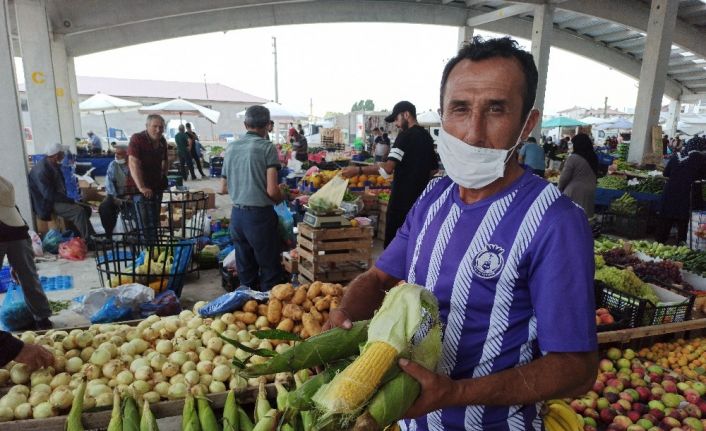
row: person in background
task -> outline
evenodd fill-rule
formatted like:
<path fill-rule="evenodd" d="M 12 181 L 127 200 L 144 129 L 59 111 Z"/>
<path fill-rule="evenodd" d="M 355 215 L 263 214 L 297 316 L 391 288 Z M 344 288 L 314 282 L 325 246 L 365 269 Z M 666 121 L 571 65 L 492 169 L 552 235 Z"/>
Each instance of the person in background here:
<path fill-rule="evenodd" d="M 280 164 L 276 148 L 267 138 L 267 131 L 270 120 L 270 111 L 262 105 L 254 105 L 246 110 L 244 122 L 247 133 L 240 139 L 228 145 L 223 162 L 221 187 L 220 194 L 229 194 L 233 205 L 231 214 L 230 231 L 236 253 L 236 264 L 241 284 L 252 289 L 266 291 L 283 281 L 284 276 L 280 259 L 280 238 L 278 232 L 278 218 L 273 206 L 284 199 L 278 184 L 278 174 Z"/>
<path fill-rule="evenodd" d="M 0 331 L 0 367 L 3 367 L 12 361 L 25 364 L 27 365 L 30 372 L 43 368 L 53 366 L 55 363 L 53 354 L 49 350 L 38 344 L 26 344 L 9 332 Z"/>
<path fill-rule="evenodd" d="M 91 152 L 96 155 L 100 155 L 102 152 L 102 146 L 101 139 L 92 131 L 88 131 L 87 134 L 91 148 Z"/>
<path fill-rule="evenodd" d="M 305 132 L 301 124 L 298 124 L 297 128 L 297 132 L 302 138 L 305 134 Z"/>
<path fill-rule="evenodd" d="M 692 196 L 692 186 L 696 180 L 706 179 L 706 140 L 695 136 L 686 143 L 681 153 L 676 153 L 671 157 L 662 174 L 667 178 L 662 195 L 662 205 L 659 222 L 655 237 L 658 242 L 665 243 L 668 239 L 672 228 L 675 224 L 677 228 L 677 243 L 687 242 L 687 234 L 690 215 L 690 206 L 699 209 L 702 205 L 702 196 L 701 187 L 694 187 Z"/>
<path fill-rule="evenodd" d="M 662 140 L 662 152 L 663 156 L 667 156 L 669 152 L 669 148 L 670 140 L 667 134 L 664 134 Z"/>
<path fill-rule="evenodd" d="M 177 149 L 177 154 L 179 159 L 181 175 L 184 181 L 188 180 L 189 172 L 191 175 L 191 179 L 196 181 L 196 176 L 194 170 L 194 163 L 191 151 L 191 147 L 195 144 L 191 136 L 186 133 L 185 126 L 180 124 L 178 127 L 178 132 L 175 136 L 175 141 Z"/>
<path fill-rule="evenodd" d="M 301 162 L 306 162 L 308 159 L 308 142 L 306 138 L 303 133 L 297 133 L 298 139 L 292 143 L 292 149 L 295 153 L 295 159 Z"/>
<path fill-rule="evenodd" d="M 373 151 L 374 157 L 375 162 L 385 162 L 390 151 L 390 140 L 387 134 L 381 129 L 379 129 L 377 138 L 375 138 Z"/>
<path fill-rule="evenodd" d="M 30 237 L 28 233 L 29 228 L 16 206 L 14 187 L 8 180 L 0 176 L 0 266 L 2 266 L 6 255 L 12 268 L 13 276 L 21 287 L 28 308 L 34 317 L 35 321 L 35 327 L 26 329 L 35 329 L 42 330 L 52 328 L 52 323 L 49 318 L 52 314 L 47 297 L 41 286 L 34 260 L 34 253 Z M 0 334 L 0 347 L 5 347 L 6 340 L 2 340 L 5 336 Z M 0 367 L 3 363 L 2 358 L 8 358 L 0 351 Z M 17 354 L 16 350 L 9 358 Z"/>
<path fill-rule="evenodd" d="M 126 184 L 129 191 L 135 191 L 140 193 L 133 196 L 137 212 L 138 226 L 146 232 L 142 232 L 151 238 L 155 237 L 159 223 L 160 209 L 163 191 L 167 188 L 167 173 L 168 169 L 167 142 L 163 135 L 165 126 L 164 118 L 157 114 L 151 114 L 147 117 L 145 130 L 131 136 L 128 149 L 128 163 L 130 174 L 127 178 Z"/>
<path fill-rule="evenodd" d="M 185 125 L 186 127 L 186 133 L 188 134 L 192 141 L 190 148 L 190 153 L 193 160 L 200 174 L 202 179 L 207 177 L 204 173 L 202 168 L 201 159 L 201 149 L 202 147 L 198 136 L 192 129 L 192 124 L 187 122 Z"/>
<path fill-rule="evenodd" d="M 287 140 L 291 143 L 294 136 L 298 134 L 297 130 L 296 129 L 293 124 L 293 123 L 290 122 L 289 125 L 288 134 L 288 138 Z"/>
<path fill-rule="evenodd" d="M 391 114 L 384 119 L 388 123 L 393 123 L 401 130 L 385 162 L 363 167 L 359 166 L 352 166 L 344 168 L 341 173 L 344 177 L 348 178 L 358 175 L 375 175 L 379 174 L 386 177 L 394 173 L 394 179 L 387 214 L 384 244 L 386 248 L 393 240 L 398 230 L 402 226 L 409 211 L 428 183 L 431 178 L 438 170 L 438 161 L 434 148 L 434 142 L 429 132 L 418 124 L 416 118 L 416 107 L 408 101 L 401 101 L 395 105 Z"/>
<path fill-rule="evenodd" d="M 543 178 L 545 171 L 545 155 L 544 151 L 537 143 L 535 138 L 530 136 L 522 147 L 519 152 L 519 162 L 526 165 L 537 175 Z"/>
<path fill-rule="evenodd" d="M 30 170 L 29 177 L 30 194 L 33 210 L 41 220 L 50 221 L 53 214 L 69 221 L 78 229 L 79 234 L 91 249 L 92 247 L 92 237 L 96 234 L 90 222 L 92 210 L 90 206 L 76 201 L 67 195 L 65 179 L 59 167 L 65 157 L 65 149 L 59 142 L 49 146 L 46 151 L 46 156 Z"/>
<path fill-rule="evenodd" d="M 573 153 L 567 158 L 560 176 L 559 185 L 559 190 L 570 198 L 577 204 L 583 208 L 588 218 L 592 217 L 594 213 L 595 193 L 597 185 L 598 159 L 593 148 L 593 144 L 587 134 L 579 133 L 572 138 L 573 148 Z"/>
<path fill-rule="evenodd" d="M 118 216 L 125 202 L 126 196 L 126 186 L 127 180 L 130 175 L 129 168 L 127 161 L 127 144 L 122 143 L 115 146 L 115 159 L 111 161 L 107 169 L 105 186 L 106 190 L 106 197 L 100 205 L 98 210 L 103 227 L 108 238 L 111 238 L 116 225 Z"/>

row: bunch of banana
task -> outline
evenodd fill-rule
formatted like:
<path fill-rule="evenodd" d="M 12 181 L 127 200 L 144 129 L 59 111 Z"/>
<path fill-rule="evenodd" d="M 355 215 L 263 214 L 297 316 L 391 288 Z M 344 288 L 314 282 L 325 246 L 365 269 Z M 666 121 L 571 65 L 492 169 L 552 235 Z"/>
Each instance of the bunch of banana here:
<path fill-rule="evenodd" d="M 545 403 L 543 420 L 545 427 L 548 431 L 583 431 L 583 426 L 579 419 L 579 417 L 569 405 L 562 400 L 550 400 Z"/>

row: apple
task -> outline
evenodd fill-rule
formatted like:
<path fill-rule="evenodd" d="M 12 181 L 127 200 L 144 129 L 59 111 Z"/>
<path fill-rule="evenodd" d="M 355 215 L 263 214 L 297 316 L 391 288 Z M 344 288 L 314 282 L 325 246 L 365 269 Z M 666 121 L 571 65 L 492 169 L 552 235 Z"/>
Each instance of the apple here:
<path fill-rule="evenodd" d="M 646 387 L 640 386 L 642 387 L 637 387 L 636 390 L 639 396 L 639 400 L 645 402 L 649 401 L 651 393 L 649 389 Z"/>
<path fill-rule="evenodd" d="M 626 412 L 630 410 L 631 409 L 631 405 L 630 401 L 624 399 L 620 399 L 611 406 L 617 410 L 620 410 Z"/>
<path fill-rule="evenodd" d="M 692 385 L 692 389 L 696 390 L 701 396 L 702 396 L 706 395 L 706 384 L 705 384 L 701 382 L 694 382 Z"/>
<path fill-rule="evenodd" d="M 587 392 L 584 398 L 590 398 L 595 400 L 595 399 L 599 398 L 600 395 L 595 391 L 591 390 L 592 391 Z"/>
<path fill-rule="evenodd" d="M 684 382 L 679 382 L 676 384 L 679 391 L 683 392 L 691 388 L 691 387 L 688 383 Z"/>
<path fill-rule="evenodd" d="M 634 423 L 636 423 L 641 417 L 641 413 L 637 411 L 633 410 L 627 412 L 627 417 Z"/>
<path fill-rule="evenodd" d="M 600 315 L 598 316 L 605 314 L 609 314 L 609 310 L 605 308 L 599 308 L 597 309 L 596 310 L 596 315 Z"/>
<path fill-rule="evenodd" d="M 614 388 L 607 388 L 604 392 L 604 396 L 609 402 L 613 403 L 617 402 L 618 398 L 620 400 L 618 392 L 608 391 L 609 389 L 613 389 L 614 391 L 618 391 Z"/>
<path fill-rule="evenodd" d="M 583 431 L 597 431 L 597 430 L 596 426 L 588 425 L 584 425 Z"/>
<path fill-rule="evenodd" d="M 597 406 L 597 404 L 596 399 L 587 397 L 585 397 L 580 400 L 585 404 L 586 408 L 591 408 L 595 409 Z"/>
<path fill-rule="evenodd" d="M 585 420 L 588 419 L 592 419 L 597 422 L 600 418 L 598 411 L 592 408 L 586 408 L 584 411 L 583 415 Z"/>
<path fill-rule="evenodd" d="M 639 425 L 635 424 L 634 424 L 627 427 L 627 431 L 646 431 L 645 428 Z"/>
<path fill-rule="evenodd" d="M 700 409 L 697 405 L 690 403 L 684 407 L 684 410 L 689 417 L 700 419 L 702 417 L 702 413 Z"/>
<path fill-rule="evenodd" d="M 701 400 L 701 396 L 700 395 L 695 389 L 690 388 L 683 391 L 683 394 L 685 398 L 688 402 L 693 404 L 698 405 Z"/>
<path fill-rule="evenodd" d="M 624 350 L 623 351 L 623 358 L 630 360 L 634 359 L 636 356 L 636 352 L 633 350 L 629 348 Z"/>
<path fill-rule="evenodd" d="M 605 387 L 605 383 L 599 380 L 596 380 L 592 388 L 592 390 L 596 392 L 597 393 L 602 393 L 602 392 Z"/>
<path fill-rule="evenodd" d="M 596 400 L 596 409 L 601 410 L 609 407 L 611 403 L 610 402 L 606 397 L 601 397 Z"/>
<path fill-rule="evenodd" d="M 629 360 L 624 358 L 621 358 L 617 360 L 616 364 L 619 369 L 630 369 L 630 367 L 631 365 Z"/>
<path fill-rule="evenodd" d="M 653 422 L 650 420 L 644 417 L 643 417 L 636 422 L 636 424 L 641 426 L 645 429 L 648 429 L 654 426 Z"/>
<path fill-rule="evenodd" d="M 663 389 L 664 387 L 665 392 L 675 394 L 679 391 L 678 390 L 676 385 L 674 382 L 667 380 L 663 380 L 662 385 Z"/>
<path fill-rule="evenodd" d="M 614 347 L 610 347 L 606 353 L 607 358 L 611 360 L 615 361 L 621 358 L 622 357 L 622 353 L 620 349 Z"/>
<path fill-rule="evenodd" d="M 624 388 L 624 385 L 622 381 L 618 379 L 612 379 L 607 382 L 607 386 L 609 387 L 616 388 L 618 392 L 622 392 Z"/>
<path fill-rule="evenodd" d="M 636 390 L 632 388 L 629 388 L 624 391 L 624 392 L 630 395 L 632 399 L 633 402 L 639 400 L 639 394 Z"/>
<path fill-rule="evenodd" d="M 692 417 L 688 417 L 688 418 L 683 419 L 682 424 L 686 426 L 690 429 L 694 431 L 704 431 L 704 428 L 702 423 L 699 419 Z"/>
<path fill-rule="evenodd" d="M 588 426 L 597 427 L 597 419 L 592 417 L 586 416 L 584 418 L 584 426 Z M 596 414 L 597 416 L 597 411 Z"/>
<path fill-rule="evenodd" d="M 602 314 L 604 315 L 596 316 L 597 324 L 598 325 L 604 324 L 605 325 L 611 324 L 615 323 L 614 317 L 612 315 L 608 314 Z"/>
<path fill-rule="evenodd" d="M 657 365 L 652 365 L 648 367 L 647 370 L 649 373 L 653 373 L 661 376 L 662 375 L 664 374 L 664 370 L 659 366 Z"/>
<path fill-rule="evenodd" d="M 637 412 L 641 414 L 641 415 L 647 413 L 648 409 L 646 405 L 638 402 L 634 402 L 631 407 L 632 407 L 632 410 Z"/>
<path fill-rule="evenodd" d="M 706 416 L 706 401 L 702 400 L 697 404 L 700 409 L 702 413 L 702 416 Z"/>
<path fill-rule="evenodd" d="M 658 399 L 662 397 L 665 393 L 664 389 L 660 386 L 656 386 L 651 389 L 652 396 Z"/>
<path fill-rule="evenodd" d="M 648 402 L 648 406 L 651 410 L 654 409 L 658 410 L 664 413 L 665 407 L 664 403 L 658 400 L 653 400 Z"/>
<path fill-rule="evenodd" d="M 572 401 L 571 401 L 570 405 L 575 412 L 579 414 L 583 413 L 587 407 L 585 403 L 581 400 L 576 399 Z"/>
<path fill-rule="evenodd" d="M 681 422 L 678 420 L 672 417 L 667 416 L 662 419 L 661 424 L 663 426 L 668 427 L 665 429 L 673 429 L 681 426 Z"/>
<path fill-rule="evenodd" d="M 660 421 L 665 417 L 665 415 L 663 411 L 658 409 L 651 409 L 648 414 L 649 415 L 655 419 L 651 421 L 655 424 Z"/>
<path fill-rule="evenodd" d="M 605 408 L 600 411 L 599 415 L 601 422 L 608 423 L 612 423 L 614 418 L 617 416 L 617 411 L 611 408 Z"/>
<path fill-rule="evenodd" d="M 625 428 L 625 429 L 629 426 L 633 424 L 633 421 L 628 417 L 623 415 L 619 415 L 614 418 L 613 423 L 617 424 Z"/>
<path fill-rule="evenodd" d="M 676 408 L 675 407 L 668 415 L 680 421 L 684 420 L 688 416 L 685 410 Z"/>
<path fill-rule="evenodd" d="M 612 371 L 615 369 L 612 361 L 608 359 L 602 359 L 599 364 L 599 369 L 602 371 Z"/>

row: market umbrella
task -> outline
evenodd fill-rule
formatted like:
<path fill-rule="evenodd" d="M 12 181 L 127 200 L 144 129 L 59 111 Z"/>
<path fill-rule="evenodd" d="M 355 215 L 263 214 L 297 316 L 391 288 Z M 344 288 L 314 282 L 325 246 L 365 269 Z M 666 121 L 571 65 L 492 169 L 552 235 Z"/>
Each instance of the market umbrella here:
<path fill-rule="evenodd" d="M 606 123 L 612 121 L 609 119 L 597 117 L 589 116 L 584 118 L 583 117 L 580 121 L 584 122 L 584 123 L 592 125 L 596 125 Z"/>
<path fill-rule="evenodd" d="M 588 124 L 568 117 L 560 116 L 542 122 L 541 128 L 546 128 L 569 127 L 584 126 Z"/>
<path fill-rule="evenodd" d="M 435 111 L 431 110 L 422 113 L 417 116 L 417 122 L 422 126 L 438 126 L 441 124 L 441 120 L 440 115 Z"/>
<path fill-rule="evenodd" d="M 101 115 L 103 116 L 106 133 L 106 140 L 109 136 L 107 122 L 105 114 L 108 113 L 116 113 L 134 111 L 143 106 L 140 103 L 116 97 L 101 93 L 97 93 L 79 104 L 79 109 L 81 112 Z"/>
<path fill-rule="evenodd" d="M 270 117 L 272 121 L 287 122 L 292 122 L 308 118 L 307 115 L 276 102 L 269 102 L 262 105 L 270 110 Z M 246 109 L 237 113 L 236 115 L 241 118 L 245 116 Z"/>
<path fill-rule="evenodd" d="M 600 130 L 613 129 L 632 129 L 633 123 L 630 121 L 623 118 L 618 118 L 609 122 L 601 124 L 596 128 Z"/>
<path fill-rule="evenodd" d="M 138 112 L 150 114 L 173 115 L 179 115 L 180 121 L 181 121 L 183 115 L 202 117 L 214 124 L 218 122 L 220 116 L 220 112 L 207 108 L 189 101 L 185 99 L 177 98 L 150 106 L 140 108 Z"/>

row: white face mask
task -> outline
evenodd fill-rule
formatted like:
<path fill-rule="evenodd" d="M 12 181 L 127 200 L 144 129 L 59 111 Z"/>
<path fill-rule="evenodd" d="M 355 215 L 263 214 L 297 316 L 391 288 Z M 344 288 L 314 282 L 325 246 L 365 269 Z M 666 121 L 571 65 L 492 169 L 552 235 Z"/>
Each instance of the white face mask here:
<path fill-rule="evenodd" d="M 126 159 L 121 159 L 115 158 L 116 163 L 120 164 L 124 164 L 126 163 Z"/>
<path fill-rule="evenodd" d="M 521 135 L 517 139 L 515 145 L 508 150 L 502 150 L 476 147 L 465 142 L 448 133 L 442 126 L 437 144 L 437 149 L 447 175 L 457 184 L 468 189 L 480 189 L 490 184 L 504 176 L 505 166 L 510 157 L 521 141 Z M 529 113 L 520 132 L 524 129 L 529 118 Z"/>

